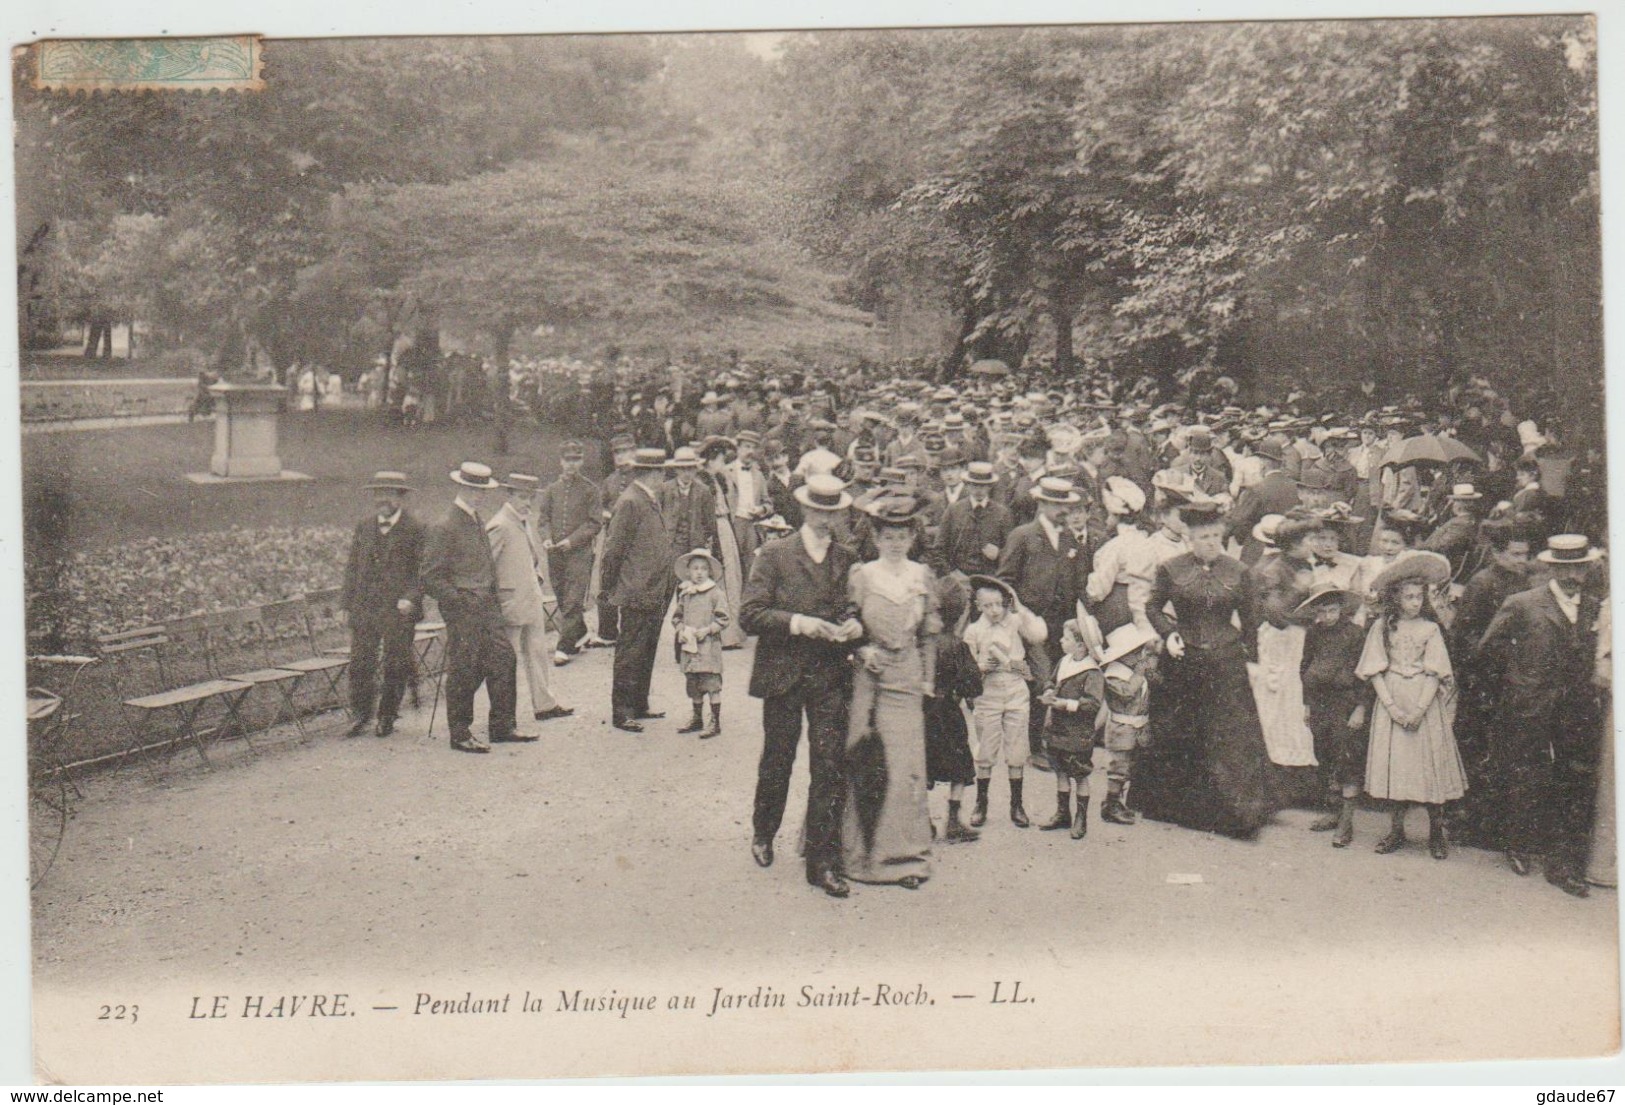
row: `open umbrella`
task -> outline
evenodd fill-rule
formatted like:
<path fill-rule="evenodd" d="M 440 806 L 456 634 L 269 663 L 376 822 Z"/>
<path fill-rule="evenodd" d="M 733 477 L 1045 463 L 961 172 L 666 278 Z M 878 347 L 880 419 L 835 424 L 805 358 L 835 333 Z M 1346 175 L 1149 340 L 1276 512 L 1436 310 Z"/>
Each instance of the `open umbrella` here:
<path fill-rule="evenodd" d="M 1435 434 L 1424 434 L 1402 440 L 1383 460 L 1383 467 L 1405 467 L 1417 465 L 1446 465 L 1459 460 L 1483 464 L 1482 458 L 1474 451 L 1456 439 Z"/>
<path fill-rule="evenodd" d="M 992 376 L 1007 376 L 1011 373 L 1009 366 L 1001 360 L 992 358 L 987 358 L 976 361 L 971 365 L 969 370 L 972 374 Z"/>

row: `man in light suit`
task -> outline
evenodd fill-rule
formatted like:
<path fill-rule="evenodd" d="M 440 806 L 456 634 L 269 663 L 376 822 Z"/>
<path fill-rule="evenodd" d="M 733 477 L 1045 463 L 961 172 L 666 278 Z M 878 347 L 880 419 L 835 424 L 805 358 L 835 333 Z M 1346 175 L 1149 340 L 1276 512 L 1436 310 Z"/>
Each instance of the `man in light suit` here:
<path fill-rule="evenodd" d="M 447 669 L 445 689 L 451 746 L 456 751 L 488 754 L 491 745 L 473 734 L 474 699 L 481 684 L 487 686 L 490 699 L 487 726 L 491 743 L 533 739 L 516 734 L 516 657 L 505 630 L 491 548 L 485 530 L 484 514 L 492 509 L 492 493 L 500 487 L 487 465 L 466 461 L 449 478 L 461 488 L 445 519 L 427 534 L 420 575 L 424 591 L 435 598 L 447 627 Z"/>
<path fill-rule="evenodd" d="M 665 713 L 651 710 L 649 690 L 665 614 L 675 587 L 672 569 L 671 538 L 661 509 L 659 493 L 667 455 L 659 448 L 639 448 L 631 461 L 632 482 L 617 499 L 606 533 L 601 566 L 601 586 L 608 602 L 620 611 L 620 630 L 615 647 L 612 682 L 612 725 L 623 732 L 642 733 L 642 721 L 663 718 Z"/>
<path fill-rule="evenodd" d="M 548 675 L 547 618 L 539 569 L 539 550 L 530 515 L 532 499 L 539 487 L 539 478 L 529 474 L 511 473 L 502 485 L 508 492 L 508 500 L 486 524 L 496 572 L 499 600 L 508 637 L 516 655 L 518 671 L 524 674 L 534 718 L 540 722 L 570 715 L 574 711 L 562 706 L 551 692 Z"/>

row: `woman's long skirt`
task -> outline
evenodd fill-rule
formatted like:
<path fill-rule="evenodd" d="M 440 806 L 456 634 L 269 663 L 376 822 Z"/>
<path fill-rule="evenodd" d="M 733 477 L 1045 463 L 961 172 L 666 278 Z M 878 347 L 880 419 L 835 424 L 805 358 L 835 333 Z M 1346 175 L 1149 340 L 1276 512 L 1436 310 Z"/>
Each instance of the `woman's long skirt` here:
<path fill-rule="evenodd" d="M 930 875 L 930 824 L 927 799 L 923 697 L 918 690 L 899 689 L 900 665 L 889 665 L 879 678 L 864 669 L 855 675 L 847 745 L 848 793 L 843 826 L 844 871 L 847 877 L 865 883 L 896 883 L 906 876 L 924 878 Z M 917 687 L 920 675 L 916 672 L 910 686 Z"/>
<path fill-rule="evenodd" d="M 1131 794 L 1133 804 L 1149 818 L 1244 838 L 1252 836 L 1278 809 L 1277 785 L 1249 688 L 1243 649 L 1237 644 L 1206 652 L 1189 649 L 1181 660 L 1164 658 L 1162 683 L 1153 692 L 1150 704 L 1150 743 L 1139 752 Z"/>
<path fill-rule="evenodd" d="M 740 624 L 740 608 L 744 580 L 738 544 L 733 531 L 731 517 L 725 513 L 717 516 L 718 538 L 723 564 L 723 582 L 727 596 L 731 617 L 729 623 L 724 629 L 721 639 L 724 648 L 742 647 L 748 638 Z"/>

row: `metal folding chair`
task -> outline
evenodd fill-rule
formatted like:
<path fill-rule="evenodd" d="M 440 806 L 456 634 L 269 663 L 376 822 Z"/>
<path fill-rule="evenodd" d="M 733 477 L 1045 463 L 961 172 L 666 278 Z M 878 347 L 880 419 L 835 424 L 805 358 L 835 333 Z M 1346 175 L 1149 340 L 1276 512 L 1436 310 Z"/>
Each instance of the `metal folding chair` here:
<path fill-rule="evenodd" d="M 290 722 L 296 727 L 302 741 L 309 739 L 298 704 L 298 691 L 308 677 L 306 672 L 276 666 L 262 607 L 249 607 L 210 615 L 207 619 L 210 665 L 215 676 L 230 681 L 247 683 L 276 692 L 277 703 L 274 715 L 267 728 Z M 239 671 L 231 671 L 243 662 L 262 665 Z M 245 740 L 249 739 L 245 728 Z"/>
<path fill-rule="evenodd" d="M 207 670 L 207 627 L 200 618 L 192 618 L 101 637 L 97 640 L 104 660 L 109 660 L 130 737 L 118 766 L 119 771 L 133 756 L 190 743 L 206 767 L 210 767 L 204 722 L 210 703 L 220 706 L 222 713 L 214 734 L 240 727 L 238 716 L 243 700 L 254 684 L 211 678 L 171 686 L 168 656 L 191 653 L 184 658 L 194 661 L 201 657 Z M 170 733 L 161 739 L 163 719 L 167 715 L 173 716 Z M 164 688 L 132 694 L 144 687 Z M 149 758 L 149 771 L 157 775 Z M 143 667 L 151 674 L 139 675 Z"/>
<path fill-rule="evenodd" d="M 325 655 L 319 645 L 316 627 L 318 619 L 332 616 L 337 603 L 337 592 L 323 592 L 310 596 L 300 596 L 279 603 L 269 604 L 261 610 L 267 631 L 274 634 L 279 643 L 286 643 L 303 653 L 296 658 L 277 660 L 275 666 L 302 673 L 308 676 L 321 675 L 328 696 L 319 704 L 319 709 L 349 709 L 340 687 L 349 666 L 349 655 Z"/>

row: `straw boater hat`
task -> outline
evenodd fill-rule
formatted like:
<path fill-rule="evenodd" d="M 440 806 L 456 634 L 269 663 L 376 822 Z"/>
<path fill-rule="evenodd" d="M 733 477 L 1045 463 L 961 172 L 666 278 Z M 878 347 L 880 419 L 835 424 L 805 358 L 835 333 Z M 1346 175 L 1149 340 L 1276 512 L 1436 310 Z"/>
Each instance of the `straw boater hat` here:
<path fill-rule="evenodd" d="M 529 493 L 538 490 L 541 480 L 537 476 L 521 473 L 510 473 L 502 483 L 502 487 L 512 491 Z"/>
<path fill-rule="evenodd" d="M 403 493 L 407 493 L 413 490 L 412 486 L 407 482 L 408 478 L 404 473 L 396 471 L 378 471 L 373 474 L 371 481 L 365 487 L 369 490 L 387 490 Z"/>
<path fill-rule="evenodd" d="M 1081 501 L 1081 496 L 1075 491 L 1072 481 L 1050 476 L 1044 476 L 1029 491 L 1029 495 L 1038 501 L 1071 505 Z"/>
<path fill-rule="evenodd" d="M 781 515 L 776 514 L 756 521 L 754 525 L 758 528 L 771 533 L 792 533 L 792 528 Z"/>
<path fill-rule="evenodd" d="M 697 548 L 676 558 L 674 568 L 676 575 L 680 578 L 686 578 L 690 562 L 696 558 L 703 558 L 708 562 L 713 580 L 721 580 L 723 568 L 719 560 L 707 550 L 702 548 Z"/>
<path fill-rule="evenodd" d="M 1156 634 L 1131 622 L 1112 630 L 1106 639 L 1104 649 L 1099 658 L 1099 663 L 1105 665 L 1126 656 L 1156 639 Z"/>
<path fill-rule="evenodd" d="M 1563 534 L 1550 537 L 1547 542 L 1548 547 L 1536 555 L 1536 559 L 1540 562 L 1553 565 L 1590 563 L 1602 558 L 1604 554 L 1602 550 L 1591 546 L 1585 535 L 1575 534 Z"/>
<path fill-rule="evenodd" d="M 1372 590 L 1380 594 L 1396 584 L 1415 580 L 1430 585 L 1440 585 L 1449 581 L 1453 572 L 1449 560 L 1441 554 L 1424 550 L 1414 550 L 1403 553 L 1391 564 L 1379 574 L 1373 583 Z"/>
<path fill-rule="evenodd" d="M 994 467 L 990 462 L 980 461 L 973 461 L 968 464 L 964 478 L 966 483 L 990 486 L 998 482 Z"/>
<path fill-rule="evenodd" d="M 560 458 L 566 460 L 581 460 L 585 458 L 585 447 L 581 442 L 572 440 L 564 443 L 560 450 Z"/>
<path fill-rule="evenodd" d="M 675 451 L 670 459 L 663 462 L 663 467 L 674 469 L 698 468 L 701 462 L 695 449 L 689 446 L 680 446 Z"/>
<path fill-rule="evenodd" d="M 805 508 L 824 511 L 839 511 L 848 509 L 852 504 L 852 497 L 846 490 L 846 484 L 834 475 L 817 474 L 809 477 L 803 485 L 795 489 L 794 497 Z"/>
<path fill-rule="evenodd" d="M 495 489 L 501 486 L 493 477 L 492 470 L 489 466 L 474 462 L 463 462 L 457 471 L 450 473 L 449 478 L 454 482 L 466 487 L 483 490 Z"/>
<path fill-rule="evenodd" d="M 714 390 L 708 390 L 702 397 L 700 401 L 702 406 L 713 406 L 718 405 L 721 400 L 718 395 Z"/>
<path fill-rule="evenodd" d="M 1361 595 L 1356 592 L 1338 587 L 1335 583 L 1326 582 L 1315 587 L 1305 599 L 1294 608 L 1294 615 L 1307 615 L 1312 608 L 1334 597 L 1341 604 L 1343 617 L 1350 617 L 1357 611 L 1363 600 Z"/>
<path fill-rule="evenodd" d="M 660 470 L 666 467 L 667 461 L 665 451 L 657 448 L 638 448 L 634 453 L 631 464 L 634 469 L 649 470 Z"/>
<path fill-rule="evenodd" d="M 1474 501 L 1482 499 L 1483 495 L 1470 483 L 1459 483 L 1453 485 L 1450 499 L 1456 501 Z"/>

